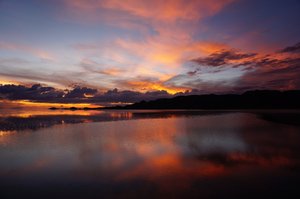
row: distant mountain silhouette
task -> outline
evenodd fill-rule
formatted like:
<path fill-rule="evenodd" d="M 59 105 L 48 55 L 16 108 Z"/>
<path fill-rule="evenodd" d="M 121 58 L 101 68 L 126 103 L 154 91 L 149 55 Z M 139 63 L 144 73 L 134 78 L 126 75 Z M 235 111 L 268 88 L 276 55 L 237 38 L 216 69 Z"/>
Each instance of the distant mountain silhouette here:
<path fill-rule="evenodd" d="M 134 104 L 121 107 L 120 106 L 114 107 L 109 107 L 115 109 L 300 109 L 300 90 L 281 91 L 271 90 L 256 90 L 252 91 L 248 91 L 242 94 L 233 94 L 217 95 L 213 94 L 203 95 L 178 96 L 173 98 L 159 99 L 151 101 L 142 101 Z"/>

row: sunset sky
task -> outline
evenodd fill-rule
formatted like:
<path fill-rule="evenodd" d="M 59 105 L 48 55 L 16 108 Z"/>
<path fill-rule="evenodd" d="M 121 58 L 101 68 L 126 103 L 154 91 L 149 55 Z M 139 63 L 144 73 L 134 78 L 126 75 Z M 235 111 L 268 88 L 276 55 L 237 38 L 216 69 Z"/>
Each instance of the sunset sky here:
<path fill-rule="evenodd" d="M 25 103 L 37 102 L 58 103 L 83 103 L 103 105 L 114 103 L 126 103 L 193 93 L 236 93 L 256 89 L 277 89 L 281 90 L 300 89 L 300 0 L 136 0 L 0 0 L 0 100 L 7 103 L 13 101 Z"/>

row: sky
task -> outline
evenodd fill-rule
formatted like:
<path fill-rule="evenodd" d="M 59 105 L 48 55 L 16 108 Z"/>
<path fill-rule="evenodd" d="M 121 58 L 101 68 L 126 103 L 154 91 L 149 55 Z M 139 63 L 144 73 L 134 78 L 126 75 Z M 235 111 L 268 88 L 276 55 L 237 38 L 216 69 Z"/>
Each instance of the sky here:
<path fill-rule="evenodd" d="M 180 95 L 214 93 L 240 93 L 248 90 L 263 89 L 292 90 L 300 88 L 300 0 L 294 0 L 141 0 L 0 0 L 0 101 L 15 101 L 43 103 L 89 103 L 101 105 L 133 102 Z"/>

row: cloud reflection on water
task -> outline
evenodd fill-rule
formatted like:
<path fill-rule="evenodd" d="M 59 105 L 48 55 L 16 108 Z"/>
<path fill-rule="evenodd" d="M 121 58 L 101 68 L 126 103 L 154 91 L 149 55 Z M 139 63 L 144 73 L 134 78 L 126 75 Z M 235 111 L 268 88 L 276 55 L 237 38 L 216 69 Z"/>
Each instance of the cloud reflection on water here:
<path fill-rule="evenodd" d="M 25 188 L 18 193 L 33 196 L 41 193 L 36 190 L 31 193 L 32 189 L 38 186 L 52 193 L 57 193 L 50 190 L 60 188 L 59 194 L 76 198 L 84 198 L 87 192 L 93 193 L 93 197 L 99 196 L 114 197 L 172 197 L 176 198 L 187 197 L 198 197 L 202 195 L 205 199 L 224 194 L 241 196 L 246 192 L 251 190 L 253 194 L 265 191 L 271 187 L 275 195 L 283 188 L 278 185 L 279 181 L 286 184 L 285 190 L 293 190 L 300 178 L 299 168 L 300 162 L 299 149 L 299 127 L 273 123 L 262 120 L 253 114 L 245 113 L 234 113 L 216 114 L 192 115 L 183 117 L 145 118 L 138 120 L 134 120 L 66 125 L 57 125 L 52 127 L 21 131 L 15 134 L 0 137 L 0 167 L 1 185 L 6 188 L 6 193 L 14 187 Z M 67 189 L 70 186 L 80 186 L 76 191 Z M 112 114 L 127 117 L 128 113 Z M 215 188 L 220 191 L 215 194 Z M 132 113 L 132 118 L 137 117 Z M 262 184 L 268 185 L 262 188 Z"/>

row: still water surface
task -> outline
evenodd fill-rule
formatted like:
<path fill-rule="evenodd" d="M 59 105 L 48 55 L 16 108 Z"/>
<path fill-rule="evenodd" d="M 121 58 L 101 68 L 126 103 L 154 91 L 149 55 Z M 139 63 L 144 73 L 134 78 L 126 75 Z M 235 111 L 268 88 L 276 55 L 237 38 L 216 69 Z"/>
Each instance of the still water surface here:
<path fill-rule="evenodd" d="M 30 114 L 5 114 L 0 117 L 0 198 L 160 198 L 242 198 L 273 197 L 298 198 L 300 181 L 300 127 L 298 123 L 289 121 L 297 121 L 299 113 L 269 111 L 265 112 L 247 111 L 130 111 L 71 112 L 62 112 Z"/>

